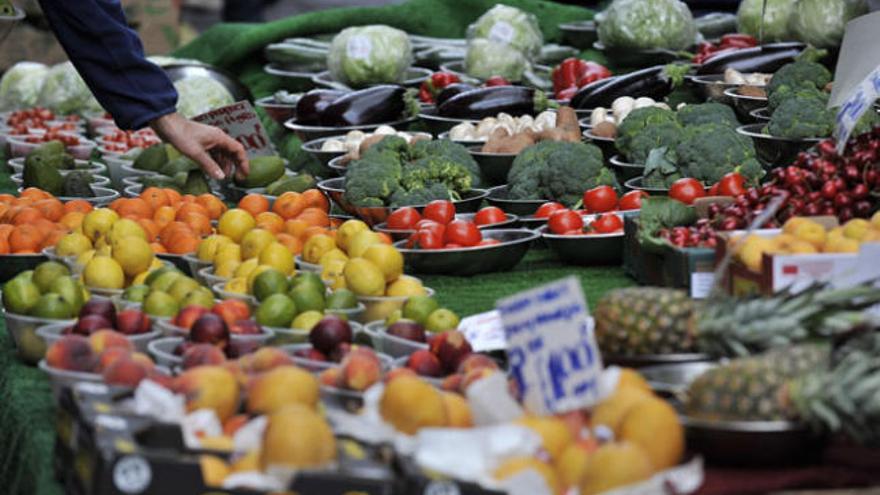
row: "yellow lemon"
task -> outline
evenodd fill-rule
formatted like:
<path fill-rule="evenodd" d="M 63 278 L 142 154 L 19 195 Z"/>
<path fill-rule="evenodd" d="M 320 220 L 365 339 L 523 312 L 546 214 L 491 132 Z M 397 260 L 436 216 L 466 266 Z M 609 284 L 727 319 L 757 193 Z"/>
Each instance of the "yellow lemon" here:
<path fill-rule="evenodd" d="M 240 243 L 241 249 L 241 255 L 243 259 L 247 259 L 254 258 L 260 255 L 264 248 L 276 240 L 274 235 L 266 229 L 256 228 L 246 233 L 242 238 Z"/>
<path fill-rule="evenodd" d="M 255 257 L 242 263 L 236 269 L 234 273 L 234 277 L 240 277 L 247 278 L 254 269 L 258 266 L 259 262 Z"/>
<path fill-rule="evenodd" d="M 84 281 L 87 286 L 92 287 L 106 289 L 123 289 L 125 281 L 125 275 L 122 268 L 117 261 L 109 257 L 101 256 L 96 256 L 89 261 L 86 265 L 83 274 Z"/>
<path fill-rule="evenodd" d="M 232 293 L 241 294 L 248 294 L 248 286 L 247 279 L 240 277 L 236 277 L 229 280 L 224 286 L 224 290 Z"/>
<path fill-rule="evenodd" d="M 133 220 L 127 218 L 123 218 L 114 222 L 107 236 L 108 240 L 113 243 L 129 237 L 136 237 L 145 240 L 147 239 L 146 234 L 141 226 Z"/>
<path fill-rule="evenodd" d="M 143 239 L 136 237 L 128 237 L 115 242 L 112 258 L 117 261 L 126 275 L 132 277 L 148 270 L 154 260 L 154 254 L 149 244 Z"/>
<path fill-rule="evenodd" d="M 387 286 L 386 295 L 390 297 L 397 297 L 423 295 L 427 295 L 427 292 L 419 279 L 409 276 L 403 275 Z"/>
<path fill-rule="evenodd" d="M 295 266 L 293 256 L 287 248 L 282 244 L 277 242 L 273 242 L 264 247 L 259 256 L 259 264 L 263 265 L 267 265 L 274 268 L 287 275 L 295 274 Z"/>
<path fill-rule="evenodd" d="M 346 264 L 343 270 L 343 274 L 348 288 L 358 295 L 369 296 L 379 296 L 383 295 L 385 288 L 385 280 L 384 275 L 378 267 L 368 260 L 361 258 L 352 258 Z"/>
<path fill-rule="evenodd" d="M 83 267 L 96 255 L 96 251 L 93 249 L 81 253 L 76 260 L 76 264 Z"/>
<path fill-rule="evenodd" d="M 321 280 L 331 281 L 331 288 L 335 290 L 347 288 L 344 275 L 344 269 L 346 265 L 346 260 L 336 259 L 332 259 L 322 264 Z"/>
<path fill-rule="evenodd" d="M 843 233 L 845 237 L 859 241 L 863 240 L 871 227 L 870 222 L 864 219 L 852 219 L 843 226 Z"/>
<path fill-rule="evenodd" d="M 369 246 L 363 254 L 363 258 L 367 259 L 377 266 L 384 274 L 386 282 L 392 282 L 403 274 L 404 259 L 401 253 L 391 245 L 380 243 Z"/>
<path fill-rule="evenodd" d="M 235 273 L 242 263 L 236 260 L 229 260 L 222 263 L 215 265 L 215 269 L 214 272 L 216 276 L 227 278 L 232 278 Z"/>
<path fill-rule="evenodd" d="M 132 279 L 130 284 L 128 285 L 145 285 L 146 279 L 149 275 L 150 274 L 150 270 L 140 273 Z"/>
<path fill-rule="evenodd" d="M 331 262 L 340 261 L 346 262 L 349 258 L 344 252 L 338 249 L 334 248 L 327 252 L 322 255 L 318 263 L 319 265 L 324 266 Z"/>
<path fill-rule="evenodd" d="M 369 230 L 365 230 L 356 233 L 350 240 L 348 244 L 347 254 L 351 257 L 363 257 L 364 252 L 372 245 L 381 243 L 381 239 L 378 234 Z"/>
<path fill-rule="evenodd" d="M 874 228 L 880 228 L 880 211 L 876 211 L 872 216 L 870 220 L 870 222 Z"/>
<path fill-rule="evenodd" d="M 336 237 L 336 243 L 343 251 L 348 252 L 350 242 L 358 232 L 367 231 L 369 230 L 369 226 L 364 222 L 360 220 L 348 220 L 339 227 Z"/>
<path fill-rule="evenodd" d="M 115 211 L 106 208 L 98 208 L 90 212 L 84 217 L 82 226 L 83 232 L 90 239 L 94 242 L 99 236 L 108 233 L 112 226 L 119 218 Z"/>
<path fill-rule="evenodd" d="M 199 260 L 207 262 L 213 261 L 220 248 L 225 245 L 231 243 L 231 239 L 222 235 L 216 234 L 207 237 L 201 241 L 197 250 L 197 256 Z"/>
<path fill-rule="evenodd" d="M 218 232 L 222 235 L 226 236 L 234 242 L 240 242 L 244 235 L 255 227 L 256 222 L 252 215 L 246 211 L 238 208 L 227 210 L 220 218 L 218 224 Z"/>
<path fill-rule="evenodd" d="M 213 259 L 213 262 L 215 266 L 231 261 L 242 262 L 241 249 L 239 244 L 229 243 L 219 247 L 216 254 Z"/>
<path fill-rule="evenodd" d="M 793 230 L 792 234 L 799 239 L 809 242 L 818 248 L 821 248 L 826 239 L 827 233 L 824 227 L 820 224 L 811 220 L 805 220 L 807 221 L 800 222 Z"/>
<path fill-rule="evenodd" d="M 315 264 L 319 262 L 322 256 L 326 253 L 337 248 L 336 243 L 332 237 L 324 234 L 318 234 L 309 238 L 304 245 L 302 253 L 302 259 L 307 262 Z"/>
<path fill-rule="evenodd" d="M 78 256 L 87 251 L 92 250 L 92 243 L 84 234 L 78 233 L 71 233 L 61 238 L 56 246 L 56 253 L 60 256 Z"/>

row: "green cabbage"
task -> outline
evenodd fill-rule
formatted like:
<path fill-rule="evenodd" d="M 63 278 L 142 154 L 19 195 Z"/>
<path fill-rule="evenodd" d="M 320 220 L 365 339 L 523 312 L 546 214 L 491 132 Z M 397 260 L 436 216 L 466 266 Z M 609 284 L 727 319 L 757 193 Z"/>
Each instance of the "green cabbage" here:
<path fill-rule="evenodd" d="M 355 87 L 360 87 L 372 84 L 400 82 L 413 59 L 409 37 L 404 31 L 383 25 L 371 25 L 346 28 L 333 38 L 327 57 L 327 65 L 334 79 Z"/>
<path fill-rule="evenodd" d="M 502 44 L 509 45 L 521 52 L 532 61 L 538 56 L 543 45 L 543 37 L 537 22 L 537 18 L 532 14 L 524 12 L 516 8 L 497 3 L 492 9 L 487 11 L 468 27 L 467 35 L 469 40 L 481 38 Z"/>
<path fill-rule="evenodd" d="M 599 40 L 607 47 L 646 49 L 661 48 L 676 50 L 684 49 L 694 44 L 697 31 L 693 17 L 686 4 L 678 0 L 614 0 L 604 12 L 599 23 L 598 34 Z"/>
<path fill-rule="evenodd" d="M 84 81 L 70 61 L 52 66 L 47 73 L 44 83 L 41 88 L 37 103 L 41 106 L 46 107 L 57 113 L 63 114 L 97 112 L 104 112 Z"/>
<path fill-rule="evenodd" d="M 8 69 L 0 80 L 0 110 L 4 111 L 35 106 L 45 79 L 49 69 L 46 65 L 34 62 L 19 62 Z"/>
<path fill-rule="evenodd" d="M 174 83 L 178 96 L 177 111 L 185 117 L 190 118 L 220 107 L 234 103 L 234 99 L 228 90 L 220 83 L 206 76 L 192 76 L 180 80 Z"/>
<path fill-rule="evenodd" d="M 778 41 L 791 40 L 793 37 L 789 26 L 790 20 L 798 0 L 766 0 L 766 9 L 764 13 L 764 40 L 769 41 Z M 762 11 L 764 0 L 743 0 L 737 12 L 737 26 L 739 31 L 758 38 L 761 24 Z"/>
<path fill-rule="evenodd" d="M 481 79 L 487 79 L 493 76 L 500 76 L 512 81 L 520 81 L 529 64 L 524 54 L 511 46 L 491 41 L 487 39 L 477 38 L 469 41 L 464 64 L 465 71 L 469 76 Z"/>
<path fill-rule="evenodd" d="M 846 23 L 850 20 L 867 12 L 867 6 L 865 0 L 798 0 L 797 4 L 792 16 L 790 27 L 792 31 L 799 40 L 821 48 L 837 47 L 841 43 Z"/>

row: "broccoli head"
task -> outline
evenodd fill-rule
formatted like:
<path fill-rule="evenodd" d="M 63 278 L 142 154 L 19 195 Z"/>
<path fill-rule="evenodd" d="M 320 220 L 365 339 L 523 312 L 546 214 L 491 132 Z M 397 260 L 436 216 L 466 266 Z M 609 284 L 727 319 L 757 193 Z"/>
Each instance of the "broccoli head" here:
<path fill-rule="evenodd" d="M 400 183 L 404 189 L 409 190 L 424 188 L 436 183 L 444 184 L 452 193 L 464 192 L 471 189 L 471 176 L 466 167 L 439 154 L 438 156 L 429 156 L 419 159 L 404 167 Z"/>
<path fill-rule="evenodd" d="M 581 200 L 584 191 L 600 185 L 608 185 L 618 188 L 614 174 L 604 166 L 601 151 L 595 145 L 580 143 L 543 141 L 525 149 L 515 158 L 508 176 L 508 198 L 513 199 L 541 199 L 554 200 L 570 206 Z"/>
<path fill-rule="evenodd" d="M 792 87 L 811 86 L 821 90 L 832 80 L 832 76 L 829 70 L 822 65 L 816 62 L 805 60 L 797 60 L 782 67 L 774 73 L 768 85 L 767 91 L 770 96 L 779 88 L 786 85 Z"/>
<path fill-rule="evenodd" d="M 428 156 L 442 156 L 447 158 L 451 161 L 462 165 L 467 169 L 471 177 L 471 187 L 477 188 L 481 187 L 483 182 L 481 176 L 479 166 L 465 146 L 450 140 L 429 140 L 421 139 L 412 144 L 412 148 L 411 156 L 417 158 Z"/>
<path fill-rule="evenodd" d="M 702 182 L 713 184 L 719 180 L 725 174 L 732 171 L 748 160 L 755 160 L 756 154 L 752 140 L 748 137 L 740 134 L 728 126 L 716 124 L 704 124 L 704 125 L 688 127 L 685 131 L 683 140 L 679 143 L 676 149 L 677 161 L 685 176 L 694 178 Z M 746 177 L 752 179 L 758 177 Z"/>
<path fill-rule="evenodd" d="M 767 128 L 769 133 L 773 136 L 793 139 L 823 137 L 830 136 L 835 126 L 835 118 L 834 111 L 828 108 L 825 100 L 814 98 L 806 98 L 792 97 L 781 102 L 772 115 Z"/>
<path fill-rule="evenodd" d="M 404 138 L 394 135 L 387 135 L 375 143 L 370 146 L 364 151 L 363 156 L 368 156 L 373 153 L 380 153 L 389 152 L 402 157 L 407 155 L 410 151 L 407 142 Z"/>
<path fill-rule="evenodd" d="M 655 107 L 645 107 L 631 111 L 619 126 L 615 143 L 618 150 L 625 155 L 630 162 L 637 163 L 645 163 L 650 152 L 653 148 L 666 147 L 672 150 L 681 138 L 683 127 L 679 124 L 674 112 L 666 109 Z"/>
<path fill-rule="evenodd" d="M 455 199 L 450 197 L 450 191 L 441 183 L 437 182 L 425 187 L 416 188 L 408 191 L 404 189 L 398 189 L 391 197 L 389 206 L 394 207 L 413 205 L 424 205 L 435 200 L 444 200 Z"/>
<path fill-rule="evenodd" d="M 815 98 L 827 102 L 829 95 L 822 91 L 809 85 L 801 86 L 792 86 L 784 85 L 777 88 L 768 98 L 768 107 L 771 112 L 775 111 L 782 102 L 790 98 Z"/>
<path fill-rule="evenodd" d="M 706 103 L 686 105 L 679 109 L 676 114 L 679 123 L 684 127 L 693 126 L 711 123 L 725 125 L 734 128 L 740 125 L 731 107 L 723 104 L 712 102 Z"/>
<path fill-rule="evenodd" d="M 663 189 L 668 189 L 677 180 L 683 178 L 680 167 L 668 156 L 675 153 L 670 153 L 666 147 L 652 149 L 645 163 L 641 184 L 643 187 Z"/>
<path fill-rule="evenodd" d="M 366 154 L 361 159 L 352 161 L 347 168 L 345 178 L 345 199 L 356 206 L 384 206 L 386 202 L 399 187 L 402 170 L 399 159 L 390 150 L 379 153 Z"/>

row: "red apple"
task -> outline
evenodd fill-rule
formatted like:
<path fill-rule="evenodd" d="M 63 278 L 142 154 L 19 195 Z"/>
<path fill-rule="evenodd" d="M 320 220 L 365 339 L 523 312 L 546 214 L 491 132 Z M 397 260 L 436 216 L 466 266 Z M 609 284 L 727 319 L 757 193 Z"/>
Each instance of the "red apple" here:
<path fill-rule="evenodd" d="M 461 332 L 453 330 L 454 331 L 447 331 L 435 336 L 430 343 L 430 351 L 438 357 L 446 373 L 453 373 L 458 369 L 459 364 L 473 351 L 469 343 Z"/>
<path fill-rule="evenodd" d="M 330 361 L 339 363 L 355 349 L 351 344 L 346 342 L 342 342 L 332 350 L 328 357 Z"/>
<path fill-rule="evenodd" d="M 298 357 L 315 361 L 325 362 L 328 361 L 327 356 L 319 351 L 313 348 L 308 348 L 306 349 L 299 349 L 294 351 L 294 355 Z"/>
<path fill-rule="evenodd" d="M 230 359 L 236 359 L 247 354 L 251 354 L 261 347 L 261 342 L 250 340 L 231 340 L 225 350 L 226 356 Z"/>
<path fill-rule="evenodd" d="M 172 323 L 177 326 L 187 330 L 191 329 L 195 321 L 210 311 L 202 306 L 191 305 L 184 308 L 173 318 Z"/>
<path fill-rule="evenodd" d="M 230 336 L 227 325 L 221 317 L 212 313 L 207 313 L 196 320 L 193 325 L 190 331 L 190 339 L 194 342 L 212 344 L 222 348 L 228 344 Z"/>
<path fill-rule="evenodd" d="M 443 376 L 444 370 L 442 365 L 437 357 L 428 350 L 421 349 L 416 351 L 410 355 L 407 361 L 407 367 L 415 371 L 418 375 L 432 377 L 438 377 Z"/>
<path fill-rule="evenodd" d="M 182 368 L 187 369 L 198 366 L 207 365 L 216 365 L 221 364 L 227 360 L 222 350 L 210 344 L 194 344 L 187 349 L 183 354 L 183 359 Z"/>
<path fill-rule="evenodd" d="M 420 324 L 411 320 L 399 320 L 387 328 L 386 332 L 390 335 L 412 341 L 422 343 L 426 342 L 425 328 Z"/>
<path fill-rule="evenodd" d="M 130 309 L 119 312 L 117 316 L 117 328 L 119 332 L 127 335 L 142 334 L 151 331 L 151 322 L 149 317 L 142 311 L 134 309 Z"/>
<path fill-rule="evenodd" d="M 104 329 L 113 329 L 113 323 L 104 316 L 99 314 L 89 314 L 79 318 L 77 322 L 72 328 L 72 333 L 79 335 L 88 336 L 96 331 Z"/>
<path fill-rule="evenodd" d="M 215 304 L 211 311 L 213 313 L 221 317 L 229 327 L 238 321 L 246 319 L 250 317 L 250 309 L 244 301 L 232 299 L 228 299 Z"/>
<path fill-rule="evenodd" d="M 329 354 L 338 346 L 343 343 L 351 343 L 353 338 L 353 333 L 351 327 L 348 322 L 338 316 L 333 315 L 329 315 L 320 320 L 311 330 L 309 336 L 309 341 L 315 349 L 325 354 Z"/>
<path fill-rule="evenodd" d="M 262 333 L 262 328 L 253 319 L 243 319 L 229 326 L 230 333 L 242 335 L 258 335 Z"/>

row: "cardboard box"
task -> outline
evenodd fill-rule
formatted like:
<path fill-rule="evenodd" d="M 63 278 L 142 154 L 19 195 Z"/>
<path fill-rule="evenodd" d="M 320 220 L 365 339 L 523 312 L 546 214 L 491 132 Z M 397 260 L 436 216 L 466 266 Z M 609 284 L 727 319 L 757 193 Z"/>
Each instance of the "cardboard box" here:
<path fill-rule="evenodd" d="M 27 14 L 26 19 L 15 26 L 3 44 L 3 49 L 0 53 L 0 70 L 5 70 L 19 61 L 34 61 L 49 64 L 54 64 L 66 61 L 67 57 L 43 18 L 36 1 L 30 0 L 22 5 Z M 166 54 L 178 46 L 180 34 L 179 18 L 180 14 L 178 2 L 171 0 L 121 0 L 129 23 L 138 33 L 143 43 L 147 55 Z"/>

